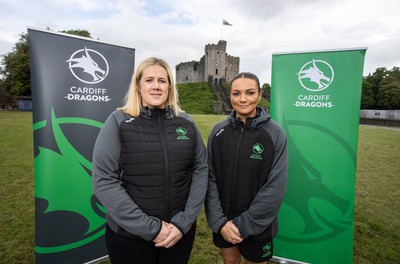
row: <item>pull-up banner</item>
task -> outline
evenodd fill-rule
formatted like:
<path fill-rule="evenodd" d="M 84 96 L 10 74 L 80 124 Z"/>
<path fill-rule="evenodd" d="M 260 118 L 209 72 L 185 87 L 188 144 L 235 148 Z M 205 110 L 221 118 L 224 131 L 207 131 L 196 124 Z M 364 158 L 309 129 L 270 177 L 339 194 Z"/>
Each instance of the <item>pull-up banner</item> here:
<path fill-rule="evenodd" d="M 287 135 L 289 156 L 289 173 L 286 195 L 279 214 L 280 230 L 274 244 L 274 253 L 278 257 L 299 262 L 314 263 L 352 263 L 353 247 L 354 215 L 355 185 L 360 105 L 363 67 L 366 48 L 283 54 L 272 54 L 271 116 L 282 125 Z"/>
<path fill-rule="evenodd" d="M 34 148 L 36 241 L 35 245 L 36 263 L 80 263 L 89 262 L 107 255 L 104 239 L 105 227 L 105 210 L 93 194 L 91 185 L 92 155 L 93 146 L 100 128 L 109 114 L 122 104 L 122 99 L 128 88 L 134 68 L 135 50 L 76 36 L 28 28 L 28 35 L 30 58 L 33 111 Z"/>

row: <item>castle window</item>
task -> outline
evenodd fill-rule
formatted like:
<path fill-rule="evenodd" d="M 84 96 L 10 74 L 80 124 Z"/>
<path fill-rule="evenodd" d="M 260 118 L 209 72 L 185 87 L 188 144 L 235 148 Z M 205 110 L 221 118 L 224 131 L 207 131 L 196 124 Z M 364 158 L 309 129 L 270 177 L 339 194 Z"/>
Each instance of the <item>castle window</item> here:
<path fill-rule="evenodd" d="M 216 75 L 218 75 L 218 69 L 216 69 Z"/>
<path fill-rule="evenodd" d="M 217 53 L 218 54 L 220 54 L 218 50 Z"/>
<path fill-rule="evenodd" d="M 188 76 L 186 76 L 186 81 L 188 81 Z"/>

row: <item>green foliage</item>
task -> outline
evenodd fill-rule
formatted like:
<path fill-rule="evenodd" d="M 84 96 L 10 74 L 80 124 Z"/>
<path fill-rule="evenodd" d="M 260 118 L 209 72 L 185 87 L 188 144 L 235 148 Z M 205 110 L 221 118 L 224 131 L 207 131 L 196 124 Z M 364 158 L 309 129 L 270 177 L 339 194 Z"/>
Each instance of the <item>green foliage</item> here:
<path fill-rule="evenodd" d="M 388 70 L 384 67 L 380 67 L 382 68 L 377 68 L 375 72 L 371 74 L 364 78 L 363 82 L 362 91 L 362 98 L 361 105 L 362 109 L 399 109 L 400 101 L 400 91 L 398 87 L 398 83 L 400 82 L 400 68 L 395 66 L 392 70 Z"/>
<path fill-rule="evenodd" d="M 0 68 L 0 72 L 5 77 L 3 78 L 5 90 L 9 93 L 13 95 L 20 96 L 28 96 L 31 94 L 30 79 L 30 61 L 29 57 L 28 34 L 26 33 L 20 35 L 20 38 L 13 49 L 13 51 L 6 54 L 2 56 L 2 63 L 4 66 Z"/>
<path fill-rule="evenodd" d="M 269 83 L 264 83 L 261 88 L 263 95 L 262 93 L 263 98 L 265 98 L 268 103 L 268 107 L 267 107 L 269 110 L 270 95 L 271 91 L 271 87 Z"/>
<path fill-rule="evenodd" d="M 386 77 L 387 73 L 387 69 L 384 67 L 379 67 L 381 68 L 377 68 L 375 72 L 372 74 L 370 74 L 366 77 L 367 81 L 371 83 L 374 87 L 378 87 L 380 82 Z"/>
<path fill-rule="evenodd" d="M 69 34 L 74 35 L 90 38 L 92 38 L 90 32 L 86 30 L 76 29 L 78 30 L 66 30 L 60 31 L 60 32 Z"/>
<path fill-rule="evenodd" d="M 400 81 L 393 78 L 394 80 L 386 84 L 382 84 L 380 88 L 380 91 L 378 97 L 378 101 L 380 106 L 384 109 L 400 109 Z M 389 77 L 385 79 L 380 83 L 385 83 L 386 79 L 389 79 Z"/>
<path fill-rule="evenodd" d="M 9 101 L 10 101 L 10 97 L 9 94 L 6 89 L 5 82 L 4 80 L 0 79 L 0 109 L 5 108 Z"/>
<path fill-rule="evenodd" d="M 179 99 L 182 109 L 188 113 L 193 114 L 213 114 L 214 93 L 210 84 L 206 83 L 187 83 L 183 84 L 178 84 L 177 87 L 179 95 Z"/>
<path fill-rule="evenodd" d="M 398 80 L 400 80 L 400 67 L 394 67 L 393 69 L 389 71 L 389 75 L 393 77 Z"/>
<path fill-rule="evenodd" d="M 271 88 L 270 84 L 266 83 L 264 83 L 261 88 L 262 88 L 263 93 L 270 93 L 271 89 Z"/>
<path fill-rule="evenodd" d="M 373 89 L 373 85 L 370 83 L 365 79 L 363 79 L 362 88 L 361 105 L 361 109 L 373 109 L 373 108 L 375 105 L 375 101 Z"/>

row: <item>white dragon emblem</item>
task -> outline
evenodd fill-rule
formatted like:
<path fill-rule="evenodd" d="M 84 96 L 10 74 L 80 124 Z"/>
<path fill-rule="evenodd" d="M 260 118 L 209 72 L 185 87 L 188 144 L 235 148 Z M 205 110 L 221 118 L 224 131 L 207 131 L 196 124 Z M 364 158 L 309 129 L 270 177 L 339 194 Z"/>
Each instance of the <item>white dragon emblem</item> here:
<path fill-rule="evenodd" d="M 106 78 L 106 71 L 100 68 L 96 62 L 92 59 L 86 47 L 85 47 L 84 51 L 84 55 L 83 55 L 79 58 L 72 58 L 66 61 L 67 62 L 69 63 L 69 69 L 74 68 L 82 68 L 83 72 L 87 73 L 91 75 L 93 79 L 93 82 L 98 82 Z"/>
<path fill-rule="evenodd" d="M 330 85 L 331 80 L 332 79 L 326 76 L 325 76 L 323 72 L 316 66 L 315 61 L 313 58 L 312 63 L 312 67 L 311 65 L 308 69 L 302 70 L 296 74 L 299 76 L 299 79 L 303 79 L 308 78 L 312 82 L 316 83 L 318 86 L 318 90 L 321 90 L 325 88 Z M 326 81 L 328 83 L 326 83 L 322 81 Z"/>

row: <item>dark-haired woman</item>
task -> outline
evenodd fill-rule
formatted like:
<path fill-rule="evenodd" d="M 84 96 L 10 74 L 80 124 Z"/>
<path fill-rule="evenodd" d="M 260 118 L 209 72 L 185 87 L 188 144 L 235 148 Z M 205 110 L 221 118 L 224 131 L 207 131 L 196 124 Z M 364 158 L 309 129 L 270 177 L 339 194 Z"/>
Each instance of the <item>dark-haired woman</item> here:
<path fill-rule="evenodd" d="M 272 120 L 267 110 L 257 106 L 261 98 L 262 93 L 258 77 L 251 73 L 244 72 L 237 75 L 231 82 L 230 98 L 233 109 L 232 113 L 226 119 L 215 125 L 209 137 L 208 142 L 209 165 L 210 169 L 208 190 L 206 198 L 206 215 L 209 226 L 213 232 L 213 242 L 220 249 L 225 264 L 241 264 L 242 255 L 247 263 L 266 263 L 273 255 L 273 240 L 278 230 L 278 212 L 285 194 L 288 168 L 287 143 L 285 134 L 281 126 Z"/>

